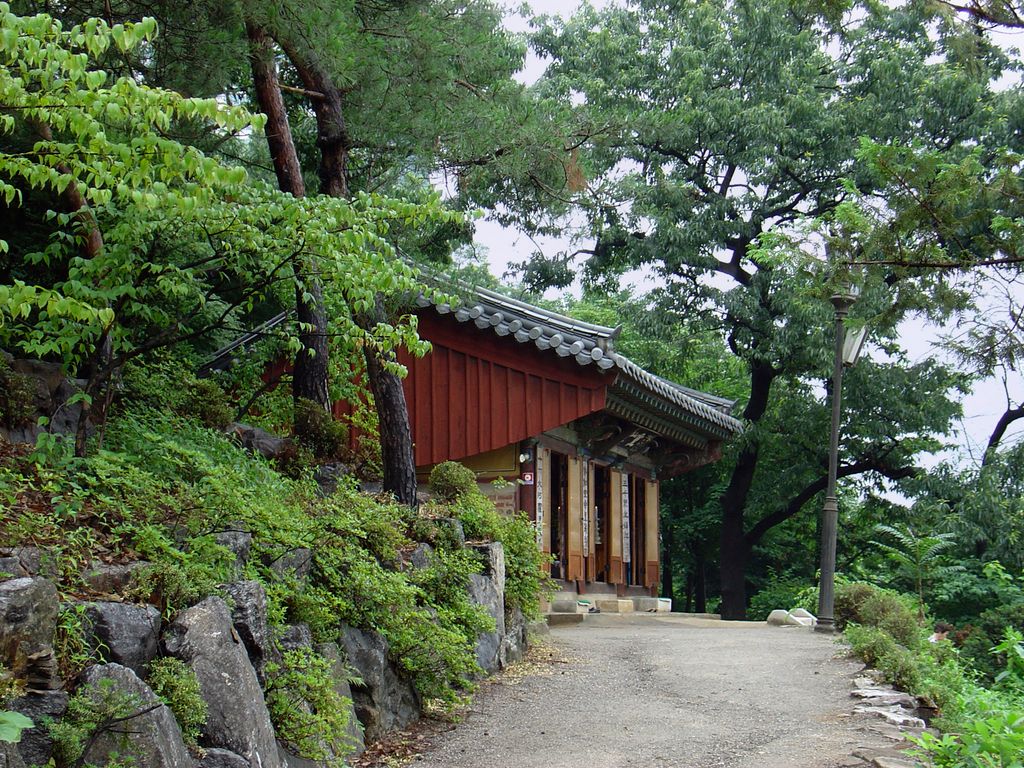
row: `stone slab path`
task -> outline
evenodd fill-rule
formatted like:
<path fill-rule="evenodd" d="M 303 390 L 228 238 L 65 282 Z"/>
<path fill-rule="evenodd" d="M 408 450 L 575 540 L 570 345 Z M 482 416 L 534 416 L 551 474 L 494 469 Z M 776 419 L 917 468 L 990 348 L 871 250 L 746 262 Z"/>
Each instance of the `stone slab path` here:
<path fill-rule="evenodd" d="M 412 764 L 440 768 L 661 768 L 829 768 L 870 765 L 873 755 L 891 754 L 899 733 L 872 717 L 853 714 L 852 681 L 863 665 L 847 658 L 831 638 L 802 628 L 769 627 L 761 623 L 720 622 L 677 615 L 591 616 L 581 625 L 553 630 L 548 640 L 563 659 L 543 666 L 540 673 L 484 687 L 460 724 L 433 739 L 433 744 Z"/>

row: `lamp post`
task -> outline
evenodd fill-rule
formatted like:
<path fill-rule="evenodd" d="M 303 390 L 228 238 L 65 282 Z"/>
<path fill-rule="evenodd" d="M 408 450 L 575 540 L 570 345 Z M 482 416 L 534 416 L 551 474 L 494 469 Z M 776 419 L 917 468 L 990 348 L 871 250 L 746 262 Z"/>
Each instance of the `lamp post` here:
<path fill-rule="evenodd" d="M 847 283 L 829 299 L 834 306 L 835 332 L 835 346 L 832 393 L 832 408 L 827 487 L 822 515 L 820 576 L 817 631 L 830 633 L 834 631 L 834 587 L 838 513 L 838 505 L 836 493 L 843 368 L 845 363 L 851 365 L 855 362 L 865 338 L 866 329 L 852 336 L 850 345 L 846 344 L 844 322 L 859 292 L 855 284 Z"/>

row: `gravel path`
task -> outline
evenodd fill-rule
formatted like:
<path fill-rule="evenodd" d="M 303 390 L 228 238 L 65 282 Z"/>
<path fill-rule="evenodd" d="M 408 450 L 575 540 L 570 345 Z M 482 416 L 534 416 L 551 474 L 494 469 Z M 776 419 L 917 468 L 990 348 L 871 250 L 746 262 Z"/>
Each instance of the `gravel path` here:
<path fill-rule="evenodd" d="M 852 716 L 851 680 L 862 665 L 845 658 L 830 637 L 797 628 L 773 628 L 760 623 L 723 622 L 669 615 L 591 616 L 581 625 L 553 630 L 549 639 L 566 661 L 542 666 L 541 673 L 484 687 L 461 724 L 436 738 L 431 749 L 419 756 L 415 765 L 444 768 L 610 768 L 672 766 L 690 768 L 828 768 L 866 764 L 850 755 L 860 747 L 883 747 L 891 744 L 861 716 Z"/>

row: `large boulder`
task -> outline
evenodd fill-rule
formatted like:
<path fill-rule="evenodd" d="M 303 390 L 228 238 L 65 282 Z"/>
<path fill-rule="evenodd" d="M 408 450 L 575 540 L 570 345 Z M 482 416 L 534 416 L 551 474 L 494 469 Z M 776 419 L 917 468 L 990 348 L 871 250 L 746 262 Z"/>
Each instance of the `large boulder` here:
<path fill-rule="evenodd" d="M 115 595 L 123 593 L 137 573 L 142 573 L 152 565 L 147 561 L 138 561 L 122 564 L 110 564 L 95 560 L 83 574 L 84 579 L 92 591 L 98 594 Z"/>
<path fill-rule="evenodd" d="M 280 578 L 292 577 L 300 582 L 304 582 L 308 579 L 312 566 L 313 557 L 311 549 L 300 547 L 286 551 L 276 556 L 266 557 L 263 562 Z"/>
<path fill-rule="evenodd" d="M 59 602 L 56 586 L 46 578 L 24 577 L 0 583 L 0 662 L 18 678 L 25 679 L 30 688 L 44 690 L 59 687 L 52 646 L 59 610 Z"/>
<path fill-rule="evenodd" d="M 0 742 L 0 768 L 26 768 L 26 765 L 19 752 L 15 744 L 3 742 Z"/>
<path fill-rule="evenodd" d="M 356 713 L 363 726 L 366 739 L 370 741 L 380 740 L 388 732 L 401 729 L 418 719 L 420 712 L 419 697 L 411 683 L 402 677 L 388 658 L 389 647 L 387 642 L 379 633 L 343 626 L 340 636 L 340 641 L 350 667 L 354 669 L 361 679 L 361 684 L 352 686 L 352 695 Z"/>
<path fill-rule="evenodd" d="M 10 702 L 9 708 L 24 715 L 33 721 L 34 727 L 23 732 L 18 746 L 18 750 L 25 763 L 32 766 L 48 764 L 52 751 L 52 740 L 46 725 L 47 719 L 58 719 L 64 715 L 68 705 L 68 694 L 63 691 L 45 691 L 28 693 Z"/>
<path fill-rule="evenodd" d="M 501 667 L 500 652 L 505 636 L 503 595 L 497 590 L 495 583 L 490 577 L 482 574 L 471 574 L 469 578 L 469 595 L 471 602 L 483 608 L 494 621 L 495 630 L 478 635 L 476 646 L 476 659 L 478 664 L 485 673 L 493 673 Z"/>
<path fill-rule="evenodd" d="M 289 438 L 279 437 L 260 428 L 245 424 L 236 422 L 229 424 L 226 431 L 237 439 L 243 448 L 253 453 L 259 454 L 268 459 L 272 460 L 281 456 L 291 449 L 294 441 Z"/>
<path fill-rule="evenodd" d="M 115 602 L 94 602 L 85 604 L 86 628 L 90 645 L 105 660 L 126 666 L 139 675 L 144 675 L 146 667 L 157 654 L 161 620 L 160 612 L 154 607 Z"/>
<path fill-rule="evenodd" d="M 347 736 L 353 747 L 353 754 L 361 754 L 365 749 L 363 730 L 354 707 L 354 699 L 349 679 L 350 674 L 336 643 L 324 643 L 316 645 L 315 650 L 331 663 L 333 686 L 336 693 L 348 701 L 348 723 Z"/>
<path fill-rule="evenodd" d="M 304 623 L 293 625 L 287 625 L 284 630 L 278 642 L 279 647 L 282 652 L 294 651 L 308 648 L 311 649 L 313 645 L 313 640 L 312 633 L 308 625 Z"/>
<path fill-rule="evenodd" d="M 233 625 L 244 645 L 248 656 L 256 672 L 261 685 L 265 684 L 265 664 L 274 657 L 267 611 L 267 596 L 264 588 L 258 581 L 248 580 L 222 585 L 223 589 L 232 602 L 231 614 Z"/>
<path fill-rule="evenodd" d="M 130 755 L 136 765 L 148 768 L 193 768 L 193 762 L 173 713 L 131 669 L 118 664 L 107 664 L 88 668 L 81 681 L 87 686 L 88 696 L 103 697 L 105 688 L 112 685 L 114 690 L 134 698 L 139 714 L 124 722 L 119 727 L 100 734 L 93 740 L 83 756 L 85 764 L 106 765 L 114 754 L 123 756 Z"/>
<path fill-rule="evenodd" d="M 249 763 L 246 759 L 231 751 L 217 748 L 210 748 L 205 750 L 203 758 L 198 761 L 197 768 L 250 768 Z"/>
<path fill-rule="evenodd" d="M 233 523 L 229 529 L 219 531 L 214 535 L 214 539 L 217 544 L 224 547 L 231 552 L 234 557 L 233 569 L 236 577 L 241 574 L 249 559 L 253 538 L 252 534 L 248 531 L 243 523 Z"/>
<path fill-rule="evenodd" d="M 242 756 L 255 768 L 283 768 L 262 690 L 241 638 L 234 628 L 231 614 L 223 599 L 210 597 L 181 613 L 164 633 L 164 645 L 167 653 L 187 663 L 195 673 L 209 711 L 207 722 L 201 732 L 200 742 L 204 746 L 227 749 Z"/>
<path fill-rule="evenodd" d="M 514 605 L 511 609 L 506 611 L 505 620 L 505 631 L 499 654 L 499 662 L 502 667 L 514 662 L 520 661 L 525 657 L 528 646 L 527 621 L 519 605 Z"/>
<path fill-rule="evenodd" d="M 35 576 L 41 574 L 42 556 L 41 550 L 35 547 L 11 547 L 9 548 L 0 548 L 0 574 L 10 574 L 10 578 L 19 578 Z"/>
<path fill-rule="evenodd" d="M 483 608 L 494 621 L 495 629 L 491 632 L 481 633 L 478 637 L 476 647 L 477 662 L 486 673 L 493 673 L 502 666 L 501 652 L 506 636 L 504 598 L 505 584 L 505 559 L 503 547 L 499 541 L 471 547 L 481 555 L 484 563 L 484 573 L 470 575 L 468 590 L 470 598 L 473 603 Z"/>

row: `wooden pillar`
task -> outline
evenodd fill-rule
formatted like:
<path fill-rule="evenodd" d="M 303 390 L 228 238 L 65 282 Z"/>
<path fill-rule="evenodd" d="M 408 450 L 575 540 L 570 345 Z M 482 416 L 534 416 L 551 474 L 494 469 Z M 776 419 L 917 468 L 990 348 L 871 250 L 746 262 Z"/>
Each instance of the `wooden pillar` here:
<path fill-rule="evenodd" d="M 645 530 L 646 540 L 645 544 L 646 558 L 646 585 L 651 591 L 651 595 L 656 595 L 659 587 L 659 574 L 660 544 L 659 529 L 660 517 L 659 506 L 660 498 L 658 481 L 645 481 Z"/>
<path fill-rule="evenodd" d="M 609 536 L 609 572 L 608 583 L 617 584 L 623 583 L 623 547 L 622 526 L 623 516 L 621 488 L 622 473 L 613 469 L 610 473 L 610 509 L 608 538 Z"/>
<path fill-rule="evenodd" d="M 582 461 L 577 457 L 568 457 L 567 498 L 568 509 L 567 518 L 567 579 L 571 581 L 584 579 L 583 522 L 584 511 L 582 497 Z"/>
<path fill-rule="evenodd" d="M 594 581 L 596 576 L 595 545 L 595 534 L 597 526 L 596 513 L 596 502 L 594 494 L 594 463 L 588 460 L 584 460 L 584 470 L 582 474 L 582 479 L 585 483 L 583 495 L 584 499 L 586 526 L 584 533 L 585 577 L 586 581 Z"/>

